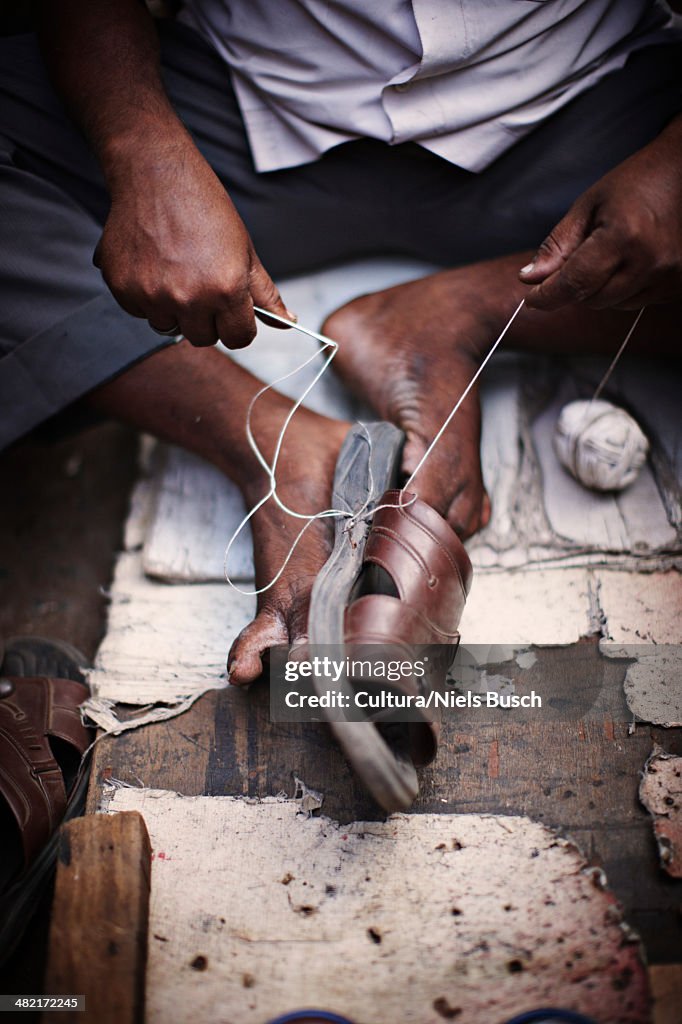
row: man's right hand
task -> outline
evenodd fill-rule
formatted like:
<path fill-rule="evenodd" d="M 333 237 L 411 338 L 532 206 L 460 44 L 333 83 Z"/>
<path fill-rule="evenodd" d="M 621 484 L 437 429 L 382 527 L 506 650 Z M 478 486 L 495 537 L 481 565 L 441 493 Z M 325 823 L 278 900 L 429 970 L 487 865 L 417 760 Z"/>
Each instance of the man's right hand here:
<path fill-rule="evenodd" d="M 256 334 L 254 304 L 291 320 L 273 283 L 261 265 L 245 227 L 226 192 L 175 113 L 165 93 L 160 73 L 158 37 L 151 17 L 140 0 L 61 0 L 58 5 L 44 0 L 40 6 L 41 40 L 45 59 L 58 92 L 91 143 L 99 159 L 111 197 L 110 212 L 94 258 L 115 298 L 132 315 L 146 319 L 161 333 L 182 333 L 196 346 L 212 345 L 219 339 L 230 348 L 246 347 Z"/>
<path fill-rule="evenodd" d="M 148 320 L 160 332 L 182 333 L 195 346 L 210 346 L 220 340 L 231 349 L 248 345 L 257 332 L 253 306 L 258 305 L 291 320 L 275 285 L 259 261 L 246 228 L 222 185 L 188 136 L 153 147 L 137 141 L 134 153 L 117 158 L 108 168 L 112 203 L 94 260 L 117 301 L 128 313 Z"/>

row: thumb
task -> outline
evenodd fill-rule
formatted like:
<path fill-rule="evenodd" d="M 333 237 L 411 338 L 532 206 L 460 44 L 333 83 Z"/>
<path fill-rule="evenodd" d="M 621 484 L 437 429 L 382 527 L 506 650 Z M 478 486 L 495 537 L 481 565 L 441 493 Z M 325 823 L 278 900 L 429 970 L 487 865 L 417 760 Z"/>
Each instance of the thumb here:
<path fill-rule="evenodd" d="M 539 247 L 531 262 L 519 270 L 519 277 L 525 284 L 537 285 L 553 274 L 560 270 L 571 255 L 588 236 L 593 206 L 587 195 L 576 201 L 569 211 L 544 240 Z"/>
<path fill-rule="evenodd" d="M 285 305 L 276 286 L 258 258 L 255 256 L 250 273 L 249 290 L 254 306 L 258 306 L 275 314 L 289 321 L 296 322 L 297 316 L 289 311 Z M 262 314 L 257 314 L 261 320 L 271 326 L 285 327 L 275 319 L 271 320 Z"/>

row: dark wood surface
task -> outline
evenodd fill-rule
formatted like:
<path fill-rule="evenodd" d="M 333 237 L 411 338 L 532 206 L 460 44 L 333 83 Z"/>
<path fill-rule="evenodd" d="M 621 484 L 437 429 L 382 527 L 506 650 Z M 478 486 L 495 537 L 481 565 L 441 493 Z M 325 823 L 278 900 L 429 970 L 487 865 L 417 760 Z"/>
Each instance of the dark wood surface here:
<path fill-rule="evenodd" d="M 143 1024 L 148 915 L 149 909 L 151 849 L 144 819 L 136 811 L 114 815 L 87 816 L 73 821 L 63 827 L 60 839 L 59 858 L 51 922 L 46 992 L 85 995 L 86 1019 L 103 1024 Z M 84 1018 L 79 1010 L 55 1011 L 44 1013 L 43 1024 L 79 1024 Z"/>
<path fill-rule="evenodd" d="M 11 636 L 36 635 L 68 641 L 92 659 L 105 629 L 108 588 L 128 509 L 129 490 L 137 474 L 138 437 L 132 430 L 107 423 L 59 441 L 57 428 L 43 430 L 41 439 L 31 438 L 0 454 L 0 476 L 4 483 L 0 508 L 0 644 Z M 15 952 L 0 970 L 0 992 L 42 994 L 51 901 L 51 886 L 45 893 Z M 22 1011 L 22 1024 L 30 1024 L 37 1016 Z"/>
<path fill-rule="evenodd" d="M 572 837 L 592 863 L 605 868 L 609 884 L 625 907 L 627 920 L 642 934 L 650 962 L 679 962 L 682 945 L 682 887 L 667 877 L 659 866 L 649 817 L 638 800 L 639 775 L 655 741 L 672 752 L 682 753 L 682 731 L 657 729 L 640 723 L 631 735 L 621 686 L 628 663 L 602 658 L 594 641 L 563 648 L 538 648 L 536 666 L 523 674 L 523 687 L 534 685 L 554 704 L 573 698 L 558 714 L 487 712 L 482 715 L 447 712 L 438 759 L 420 774 L 421 790 L 414 812 L 465 812 L 528 816 Z M 322 812 L 341 821 L 382 818 L 382 814 L 360 787 L 323 724 L 272 724 L 267 683 L 260 681 L 247 692 L 231 689 L 209 693 L 180 718 L 102 740 L 97 749 L 89 807 L 94 810 L 103 782 L 109 775 L 134 785 L 174 790 L 187 795 L 238 795 L 263 796 L 284 791 L 293 796 L 295 776 L 325 795 Z M 521 672 L 514 663 L 495 667 L 495 671 L 513 677 Z"/>

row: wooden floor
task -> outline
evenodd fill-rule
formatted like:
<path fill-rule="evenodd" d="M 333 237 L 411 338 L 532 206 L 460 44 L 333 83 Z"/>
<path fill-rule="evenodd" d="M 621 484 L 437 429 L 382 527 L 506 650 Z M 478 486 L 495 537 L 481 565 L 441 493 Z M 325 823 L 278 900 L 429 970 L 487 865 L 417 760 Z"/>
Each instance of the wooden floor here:
<path fill-rule="evenodd" d="M 642 725 L 630 736 L 622 688 L 626 663 L 601 658 L 595 642 L 585 642 L 570 647 L 537 649 L 533 676 L 544 692 L 580 694 L 598 678 L 603 678 L 601 708 L 581 718 L 548 721 L 546 717 L 511 722 L 500 712 L 488 712 L 485 721 L 452 716 L 443 723 L 443 737 L 437 762 L 421 773 L 421 795 L 413 809 L 417 812 L 472 812 L 527 815 L 572 837 L 593 864 L 604 867 L 610 886 L 624 906 L 628 922 L 642 935 L 649 963 L 678 962 L 682 941 L 679 885 L 667 877 L 659 867 L 650 819 L 638 801 L 639 775 L 655 741 L 671 752 L 682 753 L 682 730 L 664 730 Z M 265 796 L 284 791 L 293 796 L 295 775 L 324 796 L 323 813 L 342 822 L 380 818 L 380 812 L 356 781 L 323 724 L 272 724 L 267 684 L 261 681 L 246 692 L 230 689 L 208 693 L 181 717 L 103 741 L 98 745 L 90 797 L 90 811 L 96 807 L 103 782 L 111 778 L 135 785 L 176 791 L 184 795 L 234 795 Z M 513 677 L 520 669 L 512 662 L 498 668 Z"/>
<path fill-rule="evenodd" d="M 639 776 L 655 741 L 671 753 L 682 753 L 682 731 L 639 725 L 631 736 L 621 694 L 625 663 L 601 658 L 592 641 L 568 647 L 537 650 L 533 672 L 558 694 L 579 693 L 596 674 L 604 676 L 610 701 L 585 721 L 465 721 L 462 717 L 445 721 L 439 760 L 422 774 L 417 812 L 465 811 L 527 815 L 572 836 L 594 863 L 604 866 L 610 885 L 624 905 L 627 920 L 642 934 L 650 964 L 664 964 L 679 960 L 682 936 L 680 887 L 660 870 L 649 817 L 638 801 Z M 129 487 L 134 474 L 135 448 L 129 433 L 104 428 L 47 450 L 28 446 L 3 456 L 4 478 L 12 480 L 1 509 L 0 586 L 3 590 L 2 631 L 4 635 L 33 632 L 77 642 L 91 657 L 102 634 L 105 599 L 115 552 L 119 547 Z M 294 793 L 294 774 L 325 795 L 324 812 L 342 821 L 379 817 L 376 809 L 357 784 L 323 725 L 278 725 L 270 723 L 267 685 L 259 682 L 247 693 L 227 689 L 208 693 L 182 717 L 103 741 L 98 745 L 89 806 L 94 810 L 103 781 L 111 776 L 132 784 L 176 790 L 186 795 Z M 27 991 L 41 992 L 41 950 L 44 938 L 40 920 L 12 962 L 12 983 Z M 510 663 L 499 671 L 512 677 L 519 667 Z"/>
<path fill-rule="evenodd" d="M 92 660 L 105 629 L 108 592 L 116 553 L 120 548 L 131 487 L 136 474 L 138 439 L 134 432 L 109 423 L 63 440 L 28 441 L 0 455 L 0 475 L 4 484 L 0 506 L 0 640 L 19 635 L 37 635 L 68 640 Z M 0 972 L 0 992 L 42 993 L 51 897 L 48 892 L 16 952 Z M 31 1013 L 23 1015 L 24 1024 L 30 1024 Z"/>

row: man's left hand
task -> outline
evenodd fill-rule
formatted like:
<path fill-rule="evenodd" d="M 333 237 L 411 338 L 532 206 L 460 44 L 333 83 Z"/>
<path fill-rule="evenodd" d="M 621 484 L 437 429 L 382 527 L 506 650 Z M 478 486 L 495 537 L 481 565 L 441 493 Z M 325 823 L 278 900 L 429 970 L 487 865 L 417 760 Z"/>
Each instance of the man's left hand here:
<path fill-rule="evenodd" d="M 593 308 L 637 309 L 649 304 L 670 302 L 682 298 L 682 117 L 677 117 L 659 137 L 612 170 L 581 196 L 541 245 L 532 263 L 520 272 L 520 279 L 531 287 L 525 302 L 536 309 L 553 310 L 569 304 L 581 303 Z"/>

